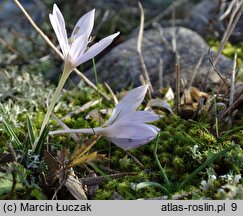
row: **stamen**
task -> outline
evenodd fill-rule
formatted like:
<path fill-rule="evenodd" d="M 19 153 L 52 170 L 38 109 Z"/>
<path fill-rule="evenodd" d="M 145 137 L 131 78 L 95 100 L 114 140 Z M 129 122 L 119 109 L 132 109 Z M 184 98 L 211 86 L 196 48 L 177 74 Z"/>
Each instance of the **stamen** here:
<path fill-rule="evenodd" d="M 70 47 L 74 41 L 74 39 L 70 37 L 68 40 Z"/>
<path fill-rule="evenodd" d="M 94 36 L 90 36 L 88 42 L 89 43 L 93 42 L 95 38 L 95 36 L 93 37 Z"/>

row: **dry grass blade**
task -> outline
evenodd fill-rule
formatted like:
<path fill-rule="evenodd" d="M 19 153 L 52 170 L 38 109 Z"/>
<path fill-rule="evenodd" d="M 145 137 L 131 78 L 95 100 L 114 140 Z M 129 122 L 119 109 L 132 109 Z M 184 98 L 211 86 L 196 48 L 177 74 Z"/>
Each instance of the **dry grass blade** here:
<path fill-rule="evenodd" d="M 53 119 L 57 121 L 59 125 L 65 129 L 71 129 L 63 122 L 62 121 L 62 120 L 57 117 L 53 112 L 51 115 Z M 70 133 L 70 135 L 75 142 L 79 142 L 80 138 L 77 134 L 72 133 L 71 135 Z"/>
<path fill-rule="evenodd" d="M 180 73 L 180 69 L 178 64 L 176 64 L 176 96 L 175 94 L 176 98 L 175 96 L 176 113 L 178 114 L 180 110 L 180 77 L 181 77 Z"/>
<path fill-rule="evenodd" d="M 64 60 L 64 58 L 62 54 L 50 40 L 36 24 L 18 0 L 13 0 L 20 9 L 26 17 L 30 23 L 37 32 L 47 43 L 55 52 L 60 58 Z M 86 76 L 77 69 L 75 68 L 74 70 L 81 78 L 85 83 L 95 90 L 105 99 L 110 102 L 112 102 L 108 96 L 99 90 L 97 86 L 92 83 Z"/>
<path fill-rule="evenodd" d="M 21 53 L 17 50 L 10 44 L 7 42 L 1 37 L 0 38 L 0 43 L 13 54 L 18 54 L 16 55 L 22 56 L 22 53 Z"/>
<path fill-rule="evenodd" d="M 139 79 L 142 85 L 146 85 L 146 82 L 142 74 L 140 74 L 139 77 Z M 151 96 L 151 95 L 150 94 L 150 96 Z"/>
<path fill-rule="evenodd" d="M 229 91 L 229 84 L 227 82 L 226 78 L 219 72 L 215 66 L 214 60 L 210 57 L 209 60 L 210 63 L 212 68 L 218 75 L 223 82 Z M 208 77 L 207 75 L 206 77 Z"/>
<path fill-rule="evenodd" d="M 163 60 L 161 57 L 159 60 L 159 84 L 161 90 L 163 87 Z"/>
<path fill-rule="evenodd" d="M 144 79 L 145 77 L 146 84 L 150 85 L 149 86 L 149 88 L 150 96 L 153 92 L 153 88 L 151 84 L 148 72 L 145 64 L 144 59 L 142 55 L 142 42 L 143 38 L 144 24 L 144 13 L 143 8 L 140 2 L 138 2 L 139 7 L 141 15 L 140 21 L 140 25 L 138 37 L 137 44 L 137 51 L 139 55 L 139 58 L 141 63 Z"/>
<path fill-rule="evenodd" d="M 231 81 L 230 94 L 229 105 L 232 105 L 234 101 L 235 89 L 235 78 L 236 72 L 237 58 L 237 54 L 235 54 L 234 56 L 233 69 L 232 67 Z"/>
<path fill-rule="evenodd" d="M 135 163 L 143 169 L 145 169 L 145 166 L 134 156 L 128 151 L 124 150 L 128 156 L 132 158 Z"/>
<path fill-rule="evenodd" d="M 219 18 L 220 22 L 221 21 L 227 17 L 231 12 L 233 8 L 237 2 L 239 0 L 233 0 L 230 4 L 228 8 Z"/>
<path fill-rule="evenodd" d="M 118 104 L 118 100 L 116 96 L 109 85 L 105 82 L 104 83 L 105 85 L 111 94 L 113 98 L 115 105 Z"/>
<path fill-rule="evenodd" d="M 203 59 L 203 55 L 202 54 L 197 64 L 194 69 L 192 77 L 189 84 L 188 88 L 192 87 L 192 85 L 195 79 L 196 75 L 197 74 L 200 67 Z"/>
<path fill-rule="evenodd" d="M 103 100 L 101 99 L 96 99 L 98 100 L 93 100 L 86 103 L 76 110 L 72 112 L 69 113 L 60 119 L 64 120 L 68 118 L 75 116 L 73 115 L 77 115 L 82 112 L 83 112 L 88 109 L 98 104 Z"/>
<path fill-rule="evenodd" d="M 229 38 L 233 31 L 241 16 L 243 7 L 243 4 L 242 0 L 238 1 L 237 1 L 234 6 L 235 6 L 234 9 L 231 10 L 231 14 L 229 22 L 226 30 L 220 43 L 219 47 L 212 65 L 208 73 L 210 73 L 217 63 L 218 62 L 220 53 L 221 53 L 224 48 L 226 44 L 229 39 Z"/>
<path fill-rule="evenodd" d="M 229 102 L 229 106 L 232 106 L 234 102 L 235 88 L 235 82 L 236 68 L 237 62 L 236 64 L 237 58 L 237 54 L 234 55 L 234 60 L 232 69 L 231 80 L 230 95 Z M 229 117 L 228 121 L 230 127 L 231 125 L 232 127 L 232 116 L 230 112 Z"/>
<path fill-rule="evenodd" d="M 138 3 L 141 15 L 140 20 L 140 24 L 138 37 L 137 44 L 137 50 L 140 54 L 142 52 L 142 48 L 141 50 L 142 44 L 143 35 L 144 25 L 144 11 L 141 3 L 139 1 Z"/>

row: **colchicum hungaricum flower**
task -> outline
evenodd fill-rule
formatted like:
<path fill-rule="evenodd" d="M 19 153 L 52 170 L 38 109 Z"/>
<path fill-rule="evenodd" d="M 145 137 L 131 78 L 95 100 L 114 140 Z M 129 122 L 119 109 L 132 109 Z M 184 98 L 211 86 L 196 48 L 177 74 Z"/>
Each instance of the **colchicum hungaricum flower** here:
<path fill-rule="evenodd" d="M 54 4 L 53 9 L 53 13 L 49 15 L 50 20 L 53 28 L 57 37 L 64 57 L 64 67 L 63 72 L 58 85 L 54 93 L 50 104 L 42 124 L 40 134 L 42 133 L 48 122 L 52 111 L 57 101 L 63 87 L 67 79 L 74 68 L 96 56 L 98 54 L 108 46 L 109 46 L 115 37 L 118 36 L 119 32 L 106 37 L 97 43 L 88 48 L 88 45 L 90 41 L 90 35 L 93 28 L 94 22 L 95 10 L 90 11 L 80 18 L 75 26 L 70 38 L 68 38 L 65 26 L 65 22 L 62 14 L 58 8 L 56 4 Z"/>
<path fill-rule="evenodd" d="M 81 17 L 76 24 L 70 38 L 68 38 L 65 26 L 65 22 L 62 14 L 56 4 L 54 4 L 53 9 L 53 13 L 49 15 L 50 20 L 60 45 L 62 52 L 64 56 L 66 67 L 71 70 L 94 57 L 98 54 L 108 46 L 110 45 L 114 38 L 118 36 L 119 32 L 106 37 L 97 43 L 96 43 L 89 48 L 88 49 L 88 45 L 90 41 L 90 36 L 94 25 L 95 9 L 92 10 Z"/>
<path fill-rule="evenodd" d="M 103 126 L 95 128 L 89 129 L 75 129 L 61 130 L 53 131 L 49 133 L 51 135 L 67 133 L 77 133 L 96 134 L 104 136 L 108 140 L 115 144 L 121 148 L 126 150 L 138 147 L 147 143 L 156 138 L 157 134 L 160 129 L 152 125 L 150 125 L 145 123 L 156 121 L 161 117 L 151 112 L 147 111 L 135 111 L 142 102 L 145 96 L 148 86 L 144 85 L 134 89 L 127 94 L 116 106 L 107 122 Z"/>

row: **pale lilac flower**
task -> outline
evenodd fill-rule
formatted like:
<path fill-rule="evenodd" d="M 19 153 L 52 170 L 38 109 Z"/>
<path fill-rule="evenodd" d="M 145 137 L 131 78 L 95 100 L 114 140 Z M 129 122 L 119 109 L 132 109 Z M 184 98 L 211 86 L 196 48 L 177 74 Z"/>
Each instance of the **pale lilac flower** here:
<path fill-rule="evenodd" d="M 112 114 L 108 120 L 103 126 L 91 129 L 73 129 L 65 130 L 53 131 L 49 133 L 50 135 L 68 133 L 82 133 L 91 134 L 95 133 L 104 136 L 108 140 L 115 144 L 121 148 L 126 150 L 139 147 L 155 139 L 160 129 L 152 125 L 146 123 L 151 122 L 158 120 L 160 116 L 151 112 L 147 111 L 136 111 L 139 106 L 142 102 L 145 96 L 148 86 L 144 85 L 134 89 L 127 94 L 116 106 Z"/>
<path fill-rule="evenodd" d="M 87 13 L 80 18 L 75 26 L 70 38 L 68 38 L 66 30 L 65 23 L 63 16 L 56 4 L 54 4 L 53 9 L 53 13 L 49 15 L 50 21 L 54 30 L 60 45 L 62 52 L 64 56 L 65 62 L 69 66 L 71 70 L 76 67 L 94 57 L 98 54 L 108 46 L 109 46 L 115 37 L 118 36 L 119 32 L 106 37 L 97 43 L 96 43 L 89 48 L 88 47 L 90 40 L 91 31 L 92 31 L 94 23 L 95 9 Z"/>

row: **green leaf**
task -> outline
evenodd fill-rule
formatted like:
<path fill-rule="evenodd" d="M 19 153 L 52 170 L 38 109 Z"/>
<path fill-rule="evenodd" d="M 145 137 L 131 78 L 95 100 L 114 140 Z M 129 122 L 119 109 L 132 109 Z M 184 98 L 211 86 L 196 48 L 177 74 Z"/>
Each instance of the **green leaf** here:
<path fill-rule="evenodd" d="M 11 125 L 4 119 L 3 118 L 3 123 L 5 128 L 5 132 L 9 135 L 12 140 L 13 138 L 13 143 L 15 148 L 20 148 L 22 145 L 13 129 Z"/>
<path fill-rule="evenodd" d="M 134 186 L 134 190 L 136 191 L 140 190 L 144 188 L 151 187 L 158 187 L 163 190 L 166 190 L 166 188 L 162 185 L 156 182 L 143 182 L 139 183 Z"/>
<path fill-rule="evenodd" d="M 0 195 L 7 193 L 9 193 L 11 191 L 13 183 L 13 178 L 11 174 L 7 174 L 0 172 L 0 186 L 1 184 L 0 191 Z M 19 190 L 19 189 L 23 188 L 22 184 L 18 183 L 15 186 L 15 190 Z"/>
<path fill-rule="evenodd" d="M 40 189 L 36 188 L 35 188 L 31 191 L 31 195 L 33 196 L 38 200 L 46 200 L 47 198 L 42 192 Z"/>
<path fill-rule="evenodd" d="M 34 146 L 35 141 L 35 137 L 33 128 L 32 123 L 28 115 L 27 116 L 27 125 L 28 133 L 32 147 Z"/>
<path fill-rule="evenodd" d="M 236 145 L 233 145 L 221 151 L 213 156 L 209 158 L 202 164 L 190 174 L 188 176 L 180 185 L 179 188 L 180 189 L 195 176 L 201 171 L 212 163 L 217 159 L 225 154 L 231 150 L 239 146 L 239 145 L 234 144 Z"/>
<path fill-rule="evenodd" d="M 42 155 L 43 153 L 43 152 L 45 141 L 48 135 L 49 131 L 49 127 L 47 125 L 42 132 L 38 140 L 34 142 L 38 142 L 34 145 L 32 145 L 36 147 L 33 150 L 35 154 Z"/>
<path fill-rule="evenodd" d="M 6 115 L 5 111 L 1 103 L 0 104 L 0 113 L 4 118 Z"/>
<path fill-rule="evenodd" d="M 162 166 L 158 157 L 157 151 L 159 138 L 160 138 L 160 134 L 158 134 L 156 141 L 155 141 L 153 153 L 155 160 L 160 170 L 164 180 L 166 184 L 169 189 L 171 188 L 171 184 L 165 171 Z M 169 191 L 168 189 L 164 187 L 166 193 L 170 192 Z"/>

